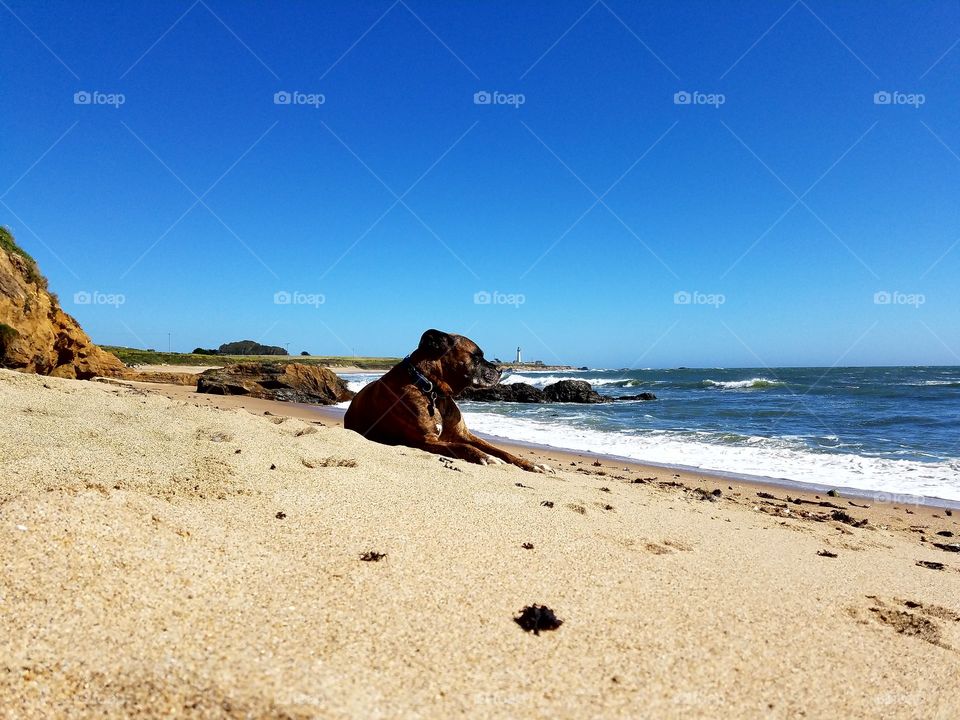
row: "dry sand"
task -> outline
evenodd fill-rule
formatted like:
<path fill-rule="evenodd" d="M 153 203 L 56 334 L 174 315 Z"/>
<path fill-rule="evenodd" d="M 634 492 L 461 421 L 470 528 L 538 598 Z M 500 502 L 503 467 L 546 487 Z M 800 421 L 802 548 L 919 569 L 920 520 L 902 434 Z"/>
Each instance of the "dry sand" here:
<path fill-rule="evenodd" d="M 811 517 L 833 509 L 758 498 L 754 487 L 654 469 L 657 479 L 638 483 L 642 471 L 564 458 L 557 475 L 536 475 L 511 467 L 450 463 L 418 450 L 377 446 L 330 423 L 263 415 L 260 405 L 224 411 L 195 396 L 172 400 L 159 393 L 186 391 L 51 379 L 0 372 L 0 718 L 99 717 L 859 717 L 952 718 L 960 716 L 960 555 L 933 547 L 960 542 L 958 517 L 936 508 L 850 505 L 844 498 L 828 498 L 865 527 Z M 555 631 L 527 634 L 513 620 L 524 605 L 547 604 L 565 622 Z M 368 550 L 386 554 L 377 562 L 359 559 Z M 917 560 L 944 564 L 942 571 L 916 565 Z"/>
<path fill-rule="evenodd" d="M 165 373 L 188 374 L 199 374 L 211 369 L 217 369 L 224 366 L 218 365 L 185 365 L 163 364 L 146 364 L 134 366 L 133 371 L 144 373 Z"/>

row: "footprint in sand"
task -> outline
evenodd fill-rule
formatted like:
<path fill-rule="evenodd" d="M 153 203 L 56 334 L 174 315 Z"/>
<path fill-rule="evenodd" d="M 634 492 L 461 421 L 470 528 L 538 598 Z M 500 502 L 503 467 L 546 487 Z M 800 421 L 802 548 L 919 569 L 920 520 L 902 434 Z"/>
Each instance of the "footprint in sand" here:
<path fill-rule="evenodd" d="M 344 467 L 353 468 L 358 466 L 357 460 L 346 458 L 341 458 L 334 456 L 323 458 L 302 458 L 301 461 L 304 466 L 312 469 L 317 468 L 340 467 Z"/>
<path fill-rule="evenodd" d="M 644 546 L 646 550 L 654 554 L 660 555 L 661 554 L 668 554 L 674 552 L 663 545 L 658 544 L 653 542 L 647 542 Z"/>
<path fill-rule="evenodd" d="M 656 554 L 669 554 L 675 551 L 689 552 L 693 550 L 692 546 L 686 543 L 677 540 L 665 539 L 662 543 L 650 542 L 646 542 L 644 546 L 647 551 Z"/>
<path fill-rule="evenodd" d="M 230 442 L 234 439 L 232 434 L 224 431 L 211 431 L 202 429 L 197 431 L 197 435 L 198 439 L 206 437 L 205 438 L 212 442 L 219 443 Z"/>
<path fill-rule="evenodd" d="M 960 623 L 960 613 L 941 606 L 897 598 L 887 602 L 877 596 L 865 596 L 872 602 L 867 609 L 872 619 L 894 630 L 899 634 L 917 637 L 929 643 L 950 650 L 954 649 L 943 640 L 944 626 L 940 621 L 951 623 Z M 856 610 L 852 608 L 851 613 L 854 617 L 858 617 Z"/>

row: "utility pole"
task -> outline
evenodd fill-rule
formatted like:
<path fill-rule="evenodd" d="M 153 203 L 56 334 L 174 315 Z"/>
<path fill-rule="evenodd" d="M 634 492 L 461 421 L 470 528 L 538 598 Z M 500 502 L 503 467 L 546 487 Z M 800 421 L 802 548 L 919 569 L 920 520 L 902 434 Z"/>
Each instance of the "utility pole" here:
<path fill-rule="evenodd" d="M 171 342 L 171 334 L 172 333 L 168 332 L 168 353 L 171 352 L 172 352 L 171 347 L 172 347 Z"/>

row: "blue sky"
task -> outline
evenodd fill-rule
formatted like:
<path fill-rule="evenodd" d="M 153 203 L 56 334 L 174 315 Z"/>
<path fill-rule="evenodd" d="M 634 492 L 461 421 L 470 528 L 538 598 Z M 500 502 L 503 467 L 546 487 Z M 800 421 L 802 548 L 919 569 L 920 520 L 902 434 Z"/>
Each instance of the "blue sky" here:
<path fill-rule="evenodd" d="M 507 358 L 519 344 L 531 359 L 613 367 L 911 364 L 960 364 L 960 6 L 955 2 L 522 2 L 231 2 L 212 0 L 133 4 L 1 1 L 0 218 L 39 262 L 65 305 L 98 343 L 167 348 L 183 351 L 243 338 L 324 354 L 403 355 L 429 326 L 468 334 L 492 355 Z"/>

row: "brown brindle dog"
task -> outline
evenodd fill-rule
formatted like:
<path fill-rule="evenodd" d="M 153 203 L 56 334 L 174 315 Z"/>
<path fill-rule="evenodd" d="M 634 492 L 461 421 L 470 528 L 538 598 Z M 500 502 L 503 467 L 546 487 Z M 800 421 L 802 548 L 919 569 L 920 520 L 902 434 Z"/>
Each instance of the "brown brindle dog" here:
<path fill-rule="evenodd" d="M 497 384 L 502 372 L 493 364 L 484 359 L 482 350 L 468 338 L 431 329 L 422 334 L 418 349 L 380 378 L 361 389 L 353 399 L 344 418 L 344 426 L 375 442 L 391 445 L 403 445 L 480 464 L 510 463 L 532 472 L 549 472 L 550 468 L 515 456 L 471 434 L 467 428 L 454 398 L 467 387 L 486 388 Z"/>

